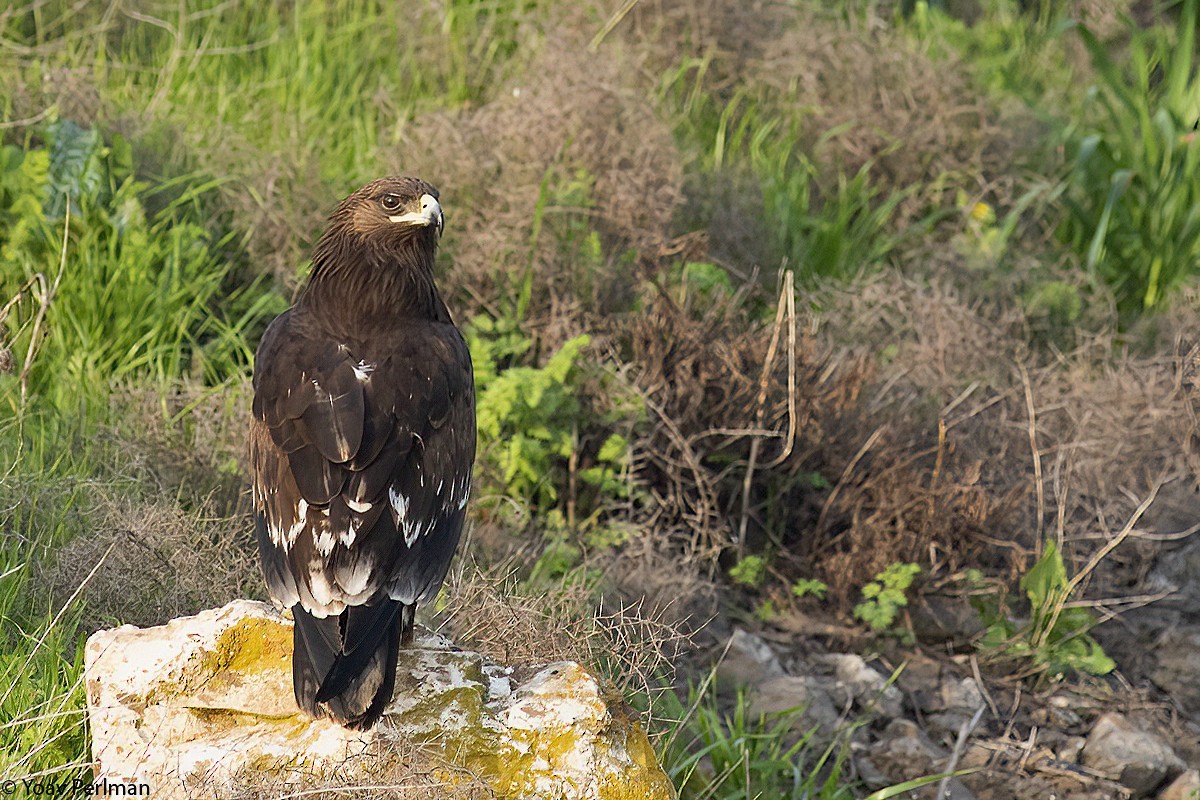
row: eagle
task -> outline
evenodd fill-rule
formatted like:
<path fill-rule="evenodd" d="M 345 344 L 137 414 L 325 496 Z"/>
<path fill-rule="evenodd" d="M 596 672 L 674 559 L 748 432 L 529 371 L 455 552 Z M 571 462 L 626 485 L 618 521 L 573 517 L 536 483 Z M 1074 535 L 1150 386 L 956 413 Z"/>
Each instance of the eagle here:
<path fill-rule="evenodd" d="M 328 227 L 313 251 L 311 274 L 293 306 L 270 323 L 256 352 L 249 443 L 258 548 L 269 595 L 280 609 L 291 609 L 294 619 L 293 684 L 298 707 L 315 718 L 328 717 L 349 728 L 368 729 L 378 721 L 394 692 L 399 649 L 412 641 L 416 605 L 430 601 L 441 587 L 461 536 L 470 489 L 476 437 L 473 369 L 468 349 L 434 283 L 435 253 L 445 223 L 436 188 L 414 177 L 389 177 L 370 182 L 347 197 L 330 216 Z"/>

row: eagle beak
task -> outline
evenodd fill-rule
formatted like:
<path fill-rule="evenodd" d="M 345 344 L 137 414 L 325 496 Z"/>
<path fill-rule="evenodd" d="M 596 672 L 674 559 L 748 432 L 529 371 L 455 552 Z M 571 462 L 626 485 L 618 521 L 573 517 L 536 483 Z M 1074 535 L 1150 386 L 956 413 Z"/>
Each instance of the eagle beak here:
<path fill-rule="evenodd" d="M 408 212 L 402 215 L 388 216 L 389 220 L 394 223 L 407 223 L 422 226 L 435 225 L 440 237 L 444 229 L 444 219 L 441 207 L 437 199 L 427 193 L 420 196 L 420 210 Z"/>

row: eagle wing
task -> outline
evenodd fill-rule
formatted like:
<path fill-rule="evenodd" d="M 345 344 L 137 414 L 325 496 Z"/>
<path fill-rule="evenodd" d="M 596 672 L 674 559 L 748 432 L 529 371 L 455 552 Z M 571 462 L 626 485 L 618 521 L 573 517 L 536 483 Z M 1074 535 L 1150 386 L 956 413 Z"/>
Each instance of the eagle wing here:
<path fill-rule="evenodd" d="M 256 362 L 250 444 L 259 546 L 266 580 L 273 599 L 285 609 L 299 602 L 313 617 L 322 618 L 385 596 L 407 605 L 429 599 L 441 585 L 460 537 L 469 490 L 475 443 L 474 389 L 469 352 L 460 333 L 450 323 L 419 321 L 390 332 L 386 341 L 347 344 L 307 327 L 293 310 L 276 319 L 262 339 Z"/>

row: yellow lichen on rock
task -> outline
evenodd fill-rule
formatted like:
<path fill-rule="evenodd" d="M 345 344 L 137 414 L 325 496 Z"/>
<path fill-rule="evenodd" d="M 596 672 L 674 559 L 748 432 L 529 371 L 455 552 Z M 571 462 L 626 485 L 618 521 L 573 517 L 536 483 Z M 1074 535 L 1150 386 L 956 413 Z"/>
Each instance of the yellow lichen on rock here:
<path fill-rule="evenodd" d="M 370 777 L 407 771 L 429 786 L 443 786 L 451 797 L 482 796 L 513 800 L 666 800 L 675 796 L 635 715 L 580 664 L 569 662 L 519 669 L 495 664 L 474 653 L 459 651 L 437 634 L 424 635 L 399 658 L 396 695 L 379 727 L 363 735 L 326 720 L 311 720 L 297 711 L 291 691 L 291 623 L 264 604 L 236 601 L 225 607 L 144 631 L 128 626 L 95 634 L 87 643 L 86 676 L 94 752 L 100 778 L 148 782 L 158 798 L 229 797 L 262 786 L 336 785 L 344 791 Z M 472 790 L 465 795 L 451 789 L 460 783 Z"/>

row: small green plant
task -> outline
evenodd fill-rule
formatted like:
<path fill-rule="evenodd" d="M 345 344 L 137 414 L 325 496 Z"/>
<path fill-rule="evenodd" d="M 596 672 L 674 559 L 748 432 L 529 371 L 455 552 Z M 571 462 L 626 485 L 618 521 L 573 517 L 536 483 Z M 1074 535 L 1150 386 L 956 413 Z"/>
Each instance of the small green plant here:
<path fill-rule="evenodd" d="M 824 582 L 814 579 L 801 579 L 794 582 L 791 587 L 791 591 L 794 596 L 800 598 L 811 596 L 819 600 L 824 600 L 828 591 L 828 587 Z"/>
<path fill-rule="evenodd" d="M 897 619 L 899 610 L 908 604 L 906 593 L 921 570 L 918 564 L 897 562 L 890 565 L 882 572 L 876 575 L 874 580 L 864 585 L 861 591 L 864 600 L 854 607 L 853 612 L 855 617 L 865 622 L 875 631 L 884 631 L 892 627 Z"/>
<path fill-rule="evenodd" d="M 824 747 L 814 740 L 815 729 L 803 730 L 800 721 L 800 709 L 769 715 L 752 713 L 749 696 L 740 690 L 730 711 L 723 711 L 714 692 L 706 684 L 689 691 L 690 714 L 673 694 L 663 698 L 665 705 L 674 700 L 674 707 L 663 712 L 680 720 L 668 738 L 662 760 L 669 777 L 679 789 L 681 798 L 712 798 L 716 800 L 740 800 L 748 798 L 847 800 L 854 797 L 848 779 L 841 772 L 849 752 L 841 741 Z"/>
<path fill-rule="evenodd" d="M 1074 586 L 1068 576 L 1061 552 L 1053 540 L 1047 540 L 1040 558 L 1021 579 L 1020 585 L 1030 605 L 1030 620 L 1025 626 L 1018 626 L 1002 613 L 999 603 L 976 599 L 975 605 L 987 627 L 977 646 L 982 652 L 1031 661 L 1032 673 L 1038 677 L 1057 678 L 1071 670 L 1100 676 L 1114 670 L 1115 664 L 1089 632 L 1097 622 L 1088 608 L 1070 603 Z"/>
<path fill-rule="evenodd" d="M 562 510 L 567 528 L 587 520 L 593 523 L 606 502 L 627 497 L 631 488 L 625 478 L 629 462 L 629 440 L 619 431 L 633 427 L 641 408 L 635 402 L 615 403 L 609 413 L 595 413 L 584 407 L 579 398 L 582 382 L 591 376 L 579 361 L 591 338 L 584 334 L 568 341 L 539 368 L 515 363 L 533 344 L 514 326 L 479 316 L 466 327 L 466 337 L 472 350 L 478 394 L 477 415 L 481 463 L 508 496 L 518 499 L 527 506 L 543 513 L 562 505 L 563 496 L 574 484 L 576 492 Z M 580 443 L 585 434 L 599 442 L 586 450 Z M 617 536 L 619 532 L 608 531 L 602 538 Z M 577 508 L 575 500 L 585 501 Z"/>
<path fill-rule="evenodd" d="M 770 714 L 754 713 L 749 693 L 740 689 L 730 708 L 719 702 L 710 677 L 699 685 L 689 688 L 687 707 L 672 689 L 661 694 L 655 715 L 670 720 L 659 747 L 661 763 L 683 800 L 848 800 L 863 796 L 857 783 L 846 771 L 852 736 L 868 719 L 848 721 L 830 739 L 817 735 L 817 728 L 805 726 L 802 706 Z M 890 786 L 865 796 L 865 800 L 889 800 L 944 779 L 945 775 L 933 775 Z"/>
<path fill-rule="evenodd" d="M 1074 340 L 1078 322 L 1084 310 L 1084 297 L 1079 288 L 1065 281 L 1051 279 L 1036 283 L 1023 294 L 1022 302 L 1029 329 L 1037 340 L 1053 342 L 1065 351 Z"/>
<path fill-rule="evenodd" d="M 754 555 L 745 555 L 734 566 L 729 569 L 729 575 L 735 582 L 745 586 L 754 587 L 760 587 L 766 575 L 767 565 L 766 561 L 762 556 Z"/>
<path fill-rule="evenodd" d="M 498 372 L 487 356 L 487 348 L 477 345 L 478 338 L 469 331 L 468 335 L 477 365 L 476 379 L 479 389 L 477 415 L 482 457 L 494 465 L 502 482 L 511 494 L 543 508 L 552 507 L 557 501 L 561 485 L 552 474 L 557 461 L 568 459 L 573 449 L 572 423 L 581 411 L 572 387 L 579 353 L 590 341 L 586 335 L 571 339 L 541 367 L 516 366 Z"/>
<path fill-rule="evenodd" d="M 1196 74 L 1197 0 L 1184 0 L 1173 43 L 1164 29 L 1145 29 L 1131 22 L 1128 55 L 1120 64 L 1086 27 L 1077 27 L 1100 79 L 1089 91 L 1087 109 L 1098 109 L 1098 117 L 1078 121 L 1066 128 L 1065 139 L 1070 166 L 1063 195 L 1066 212 L 1059 231 L 1084 259 L 1085 266 L 1113 287 L 1119 309 L 1125 317 L 1157 308 L 1186 277 L 1195 273 L 1200 262 L 1200 141 L 1195 130 L 1200 117 L 1200 78 Z"/>

